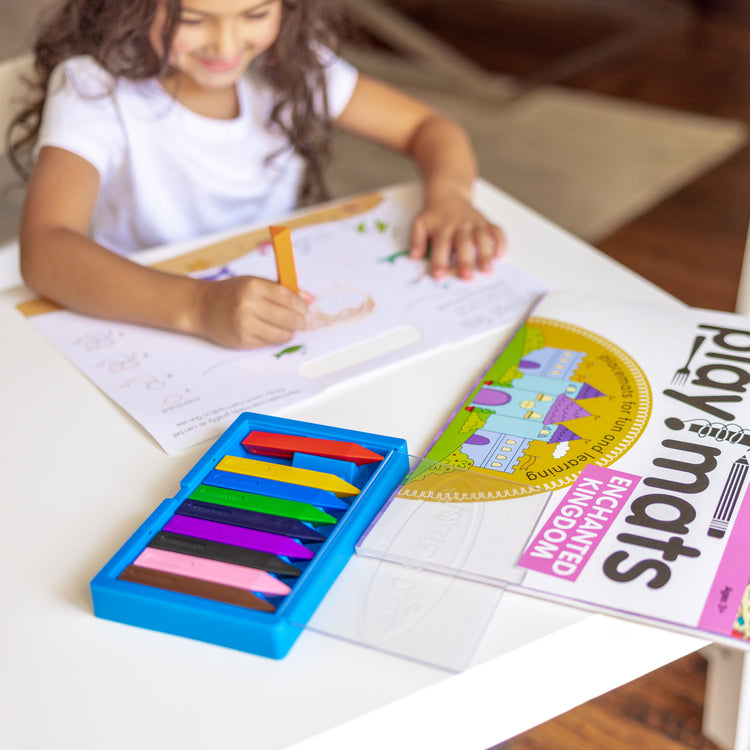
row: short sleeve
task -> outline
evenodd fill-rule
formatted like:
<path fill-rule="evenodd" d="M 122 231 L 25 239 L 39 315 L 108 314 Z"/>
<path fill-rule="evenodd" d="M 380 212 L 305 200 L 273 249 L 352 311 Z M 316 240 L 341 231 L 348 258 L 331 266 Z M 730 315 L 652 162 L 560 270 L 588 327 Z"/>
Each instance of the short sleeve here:
<path fill-rule="evenodd" d="M 90 57 L 73 57 L 57 66 L 51 75 L 36 150 L 46 146 L 54 146 L 74 153 L 92 164 L 102 176 L 111 171 L 121 160 L 125 141 L 114 95 L 115 80 Z"/>
<path fill-rule="evenodd" d="M 329 113 L 334 120 L 341 115 L 349 102 L 354 91 L 359 73 L 351 64 L 325 49 L 322 56 L 326 76 Z"/>

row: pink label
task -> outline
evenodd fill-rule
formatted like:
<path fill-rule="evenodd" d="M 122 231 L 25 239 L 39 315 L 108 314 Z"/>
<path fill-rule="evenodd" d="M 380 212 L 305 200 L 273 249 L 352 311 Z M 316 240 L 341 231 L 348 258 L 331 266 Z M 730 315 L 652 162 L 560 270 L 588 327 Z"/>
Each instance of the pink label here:
<path fill-rule="evenodd" d="M 750 560 L 747 553 L 750 548 L 750 487 L 742 499 L 735 522 L 728 539 L 712 585 L 706 600 L 699 623 L 701 629 L 724 635 L 730 635 L 738 612 L 743 594 L 750 578 Z"/>
<path fill-rule="evenodd" d="M 589 464 L 584 469 L 541 529 L 537 532 L 521 557 L 519 566 L 568 580 L 575 581 L 627 502 L 640 481 L 638 476 Z"/>

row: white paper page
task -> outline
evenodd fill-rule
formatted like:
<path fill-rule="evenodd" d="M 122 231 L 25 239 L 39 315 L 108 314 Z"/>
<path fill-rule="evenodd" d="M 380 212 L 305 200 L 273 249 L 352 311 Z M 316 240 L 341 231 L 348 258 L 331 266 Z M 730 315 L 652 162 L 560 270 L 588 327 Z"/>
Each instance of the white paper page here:
<path fill-rule="evenodd" d="M 308 328 L 287 344 L 246 351 L 229 350 L 192 337 L 82 316 L 65 310 L 32 316 L 31 320 L 85 375 L 138 421 L 171 455 L 217 435 L 242 411 L 272 413 L 315 394 L 340 381 L 417 354 L 462 341 L 496 327 L 520 322 L 545 290 L 541 283 L 508 265 L 498 262 L 492 273 L 480 274 L 470 283 L 451 277 L 438 281 L 430 277 L 426 263 L 405 257 L 414 208 L 399 201 L 403 193 L 386 193 L 375 207 L 343 219 L 292 229 L 299 287 L 313 295 Z M 271 243 L 264 240 L 236 259 L 192 274 L 205 278 L 249 274 L 273 279 L 277 277 Z"/>

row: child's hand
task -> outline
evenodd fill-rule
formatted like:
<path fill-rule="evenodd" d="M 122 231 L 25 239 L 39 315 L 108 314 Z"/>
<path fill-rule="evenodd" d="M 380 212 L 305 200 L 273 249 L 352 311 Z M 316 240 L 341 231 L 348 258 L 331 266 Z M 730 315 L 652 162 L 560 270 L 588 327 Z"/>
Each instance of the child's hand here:
<path fill-rule="evenodd" d="M 244 349 L 283 343 L 289 340 L 296 331 L 304 328 L 308 306 L 301 296 L 272 281 L 252 276 L 242 276 L 222 280 L 201 282 L 196 311 L 196 333 L 226 347 Z"/>
<path fill-rule="evenodd" d="M 455 266 L 457 275 L 464 280 L 473 278 L 475 268 L 487 273 L 491 268 L 494 260 L 502 255 L 505 245 L 505 238 L 501 229 L 490 222 L 474 208 L 469 199 L 456 194 L 426 201 L 425 206 L 413 223 L 410 244 L 410 258 L 423 258 L 429 251 L 432 276 L 438 279 L 444 277 L 450 267 Z"/>

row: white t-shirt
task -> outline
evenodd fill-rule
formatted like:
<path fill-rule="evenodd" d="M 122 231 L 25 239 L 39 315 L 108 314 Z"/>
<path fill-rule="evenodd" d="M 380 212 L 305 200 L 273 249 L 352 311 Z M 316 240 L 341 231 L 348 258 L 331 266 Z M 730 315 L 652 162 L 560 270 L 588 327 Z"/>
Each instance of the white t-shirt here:
<path fill-rule="evenodd" d="M 136 82 L 112 77 L 90 57 L 80 56 L 67 60 L 56 68 L 51 78 L 37 147 L 54 146 L 73 152 L 91 163 L 100 174 L 100 191 L 92 219 L 91 234 L 100 243 L 123 254 L 165 243 L 175 242 L 282 215 L 294 208 L 302 172 L 302 159 L 290 149 L 283 134 L 270 132 L 267 125 L 274 94 L 250 69 L 238 85 L 240 116 L 231 120 L 210 119 L 194 113 L 170 97 L 156 80 Z M 357 71 L 338 57 L 331 56 L 326 68 L 330 114 L 335 119 L 348 103 L 357 81 Z M 280 155 L 268 162 L 266 157 L 280 151 Z"/>

